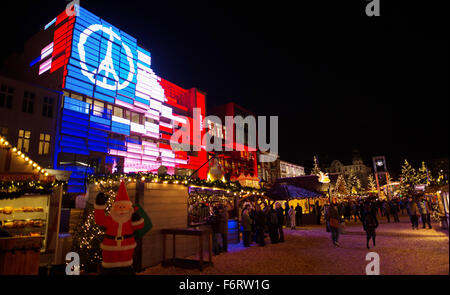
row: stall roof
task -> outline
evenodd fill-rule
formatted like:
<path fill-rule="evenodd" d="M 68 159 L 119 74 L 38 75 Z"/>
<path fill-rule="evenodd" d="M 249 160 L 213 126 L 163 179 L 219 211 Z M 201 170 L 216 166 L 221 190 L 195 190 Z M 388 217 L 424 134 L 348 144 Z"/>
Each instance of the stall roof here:
<path fill-rule="evenodd" d="M 308 198 L 323 197 L 323 195 L 322 194 L 307 190 L 308 189 L 301 188 L 293 185 L 287 184 L 285 185 L 282 184 L 275 186 L 270 190 L 269 195 L 272 199 L 276 200 L 299 199 L 304 198 Z"/>
<path fill-rule="evenodd" d="M 288 178 L 281 178 L 276 181 L 275 185 L 278 183 L 284 183 L 289 184 L 306 189 L 312 191 L 320 193 L 321 192 L 328 192 L 329 183 L 322 183 L 318 181 L 319 177 L 316 175 L 305 175 L 303 176 L 294 177 Z M 331 184 L 334 185 L 338 179 L 339 173 L 331 173 L 333 174 L 328 174 Z"/>

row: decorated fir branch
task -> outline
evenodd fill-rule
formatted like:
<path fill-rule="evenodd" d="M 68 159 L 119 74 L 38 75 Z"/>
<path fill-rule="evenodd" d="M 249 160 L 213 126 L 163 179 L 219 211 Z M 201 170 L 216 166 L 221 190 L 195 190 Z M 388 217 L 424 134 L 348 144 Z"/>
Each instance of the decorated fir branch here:
<path fill-rule="evenodd" d="M 85 209 L 83 218 L 76 228 L 73 235 L 72 250 L 80 255 L 81 268 L 84 270 L 88 270 L 92 267 L 96 267 L 102 260 L 102 254 L 100 245 L 104 234 L 104 229 L 96 224 L 94 217 L 94 208 L 92 204 L 87 204 Z M 107 197 L 105 213 L 109 214 L 113 202 L 117 191 L 119 187 L 119 185 L 115 183 L 104 183 L 99 186 L 99 192 L 103 192 Z"/>
<path fill-rule="evenodd" d="M 181 184 L 187 186 L 212 189 L 219 189 L 231 192 L 246 193 L 260 193 L 264 194 L 265 189 L 257 189 L 250 187 L 243 187 L 238 181 L 232 182 L 224 182 L 220 180 L 211 181 L 207 180 L 203 180 L 196 178 L 190 178 L 186 176 L 148 173 L 138 172 L 140 173 L 120 174 L 118 173 L 109 175 L 99 176 L 89 175 L 87 181 L 89 183 L 98 185 L 103 184 L 110 184 L 117 183 L 123 180 L 126 182 L 136 182 L 139 180 L 142 182 L 148 182 L 168 184 Z"/>
<path fill-rule="evenodd" d="M 6 181 L 0 182 L 0 199 L 7 199 L 5 198 L 11 199 L 19 197 L 23 195 L 30 194 L 50 194 L 54 188 L 60 185 L 66 185 L 66 182 L 62 181 L 55 180 L 51 182 L 49 182 L 30 180 L 32 181 Z"/>

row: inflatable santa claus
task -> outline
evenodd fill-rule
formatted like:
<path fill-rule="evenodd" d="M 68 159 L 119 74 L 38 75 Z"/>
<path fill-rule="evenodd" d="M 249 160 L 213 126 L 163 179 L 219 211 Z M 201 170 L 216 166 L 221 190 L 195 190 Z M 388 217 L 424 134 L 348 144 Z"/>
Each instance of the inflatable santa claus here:
<path fill-rule="evenodd" d="M 133 255 L 136 244 L 134 236 L 134 232 L 144 227 L 144 220 L 133 206 L 128 196 L 124 182 L 122 181 L 115 199 L 108 216 L 105 213 L 107 197 L 104 193 L 99 193 L 96 198 L 94 214 L 95 221 L 98 225 L 106 228 L 104 238 L 101 244 L 102 254 L 102 274 L 130 274 L 134 273 L 132 266 L 133 262 Z"/>

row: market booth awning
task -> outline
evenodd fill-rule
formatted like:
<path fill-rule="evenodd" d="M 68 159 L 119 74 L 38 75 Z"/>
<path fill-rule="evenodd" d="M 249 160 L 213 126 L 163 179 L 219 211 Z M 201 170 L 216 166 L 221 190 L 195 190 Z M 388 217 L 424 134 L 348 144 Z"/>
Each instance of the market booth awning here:
<path fill-rule="evenodd" d="M 335 185 L 339 175 L 338 173 L 333 174 L 329 174 L 330 183 L 323 183 L 319 181 L 319 177 L 316 175 L 308 175 L 289 178 L 282 178 L 278 179 L 269 191 L 268 196 L 274 199 L 280 200 L 284 200 L 298 198 L 311 198 L 322 197 L 326 195 L 330 186 L 333 188 Z"/>
<path fill-rule="evenodd" d="M 268 194 L 270 198 L 274 199 L 275 200 L 282 200 L 297 199 L 308 198 L 323 197 L 323 195 L 319 193 L 315 192 L 299 187 L 294 186 L 294 185 L 282 183 L 279 183 L 279 184 L 272 187 Z"/>

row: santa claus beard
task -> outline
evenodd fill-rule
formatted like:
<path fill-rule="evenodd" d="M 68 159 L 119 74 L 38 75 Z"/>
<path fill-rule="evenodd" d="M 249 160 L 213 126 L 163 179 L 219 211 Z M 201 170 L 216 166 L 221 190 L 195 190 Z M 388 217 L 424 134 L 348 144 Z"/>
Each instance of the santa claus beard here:
<path fill-rule="evenodd" d="M 112 209 L 110 212 L 110 216 L 111 216 L 113 220 L 119 223 L 124 223 L 130 220 L 132 216 L 133 212 L 133 210 L 125 211 L 120 211 Z"/>

